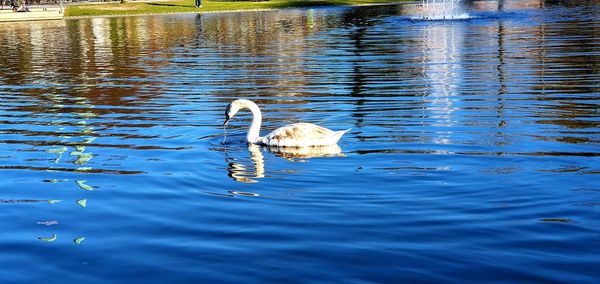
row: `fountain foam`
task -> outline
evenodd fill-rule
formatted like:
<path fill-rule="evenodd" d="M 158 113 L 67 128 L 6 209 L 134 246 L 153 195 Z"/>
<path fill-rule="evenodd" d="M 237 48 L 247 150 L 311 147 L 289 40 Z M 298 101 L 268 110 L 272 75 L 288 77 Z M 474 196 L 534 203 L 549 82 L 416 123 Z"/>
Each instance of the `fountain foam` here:
<path fill-rule="evenodd" d="M 466 19 L 470 17 L 462 5 L 460 0 L 422 0 L 422 8 L 421 19 L 428 20 L 445 20 L 462 19 Z"/>

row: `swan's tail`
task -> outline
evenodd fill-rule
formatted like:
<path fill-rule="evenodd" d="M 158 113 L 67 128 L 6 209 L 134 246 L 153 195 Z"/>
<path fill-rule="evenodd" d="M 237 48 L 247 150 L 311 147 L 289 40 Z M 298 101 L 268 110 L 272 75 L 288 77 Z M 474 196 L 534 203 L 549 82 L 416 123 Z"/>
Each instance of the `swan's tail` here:
<path fill-rule="evenodd" d="M 347 132 L 351 130 L 351 128 L 349 129 L 339 131 L 335 131 L 334 134 L 334 139 L 332 140 L 336 141 L 333 143 L 337 143 L 342 136 Z"/>

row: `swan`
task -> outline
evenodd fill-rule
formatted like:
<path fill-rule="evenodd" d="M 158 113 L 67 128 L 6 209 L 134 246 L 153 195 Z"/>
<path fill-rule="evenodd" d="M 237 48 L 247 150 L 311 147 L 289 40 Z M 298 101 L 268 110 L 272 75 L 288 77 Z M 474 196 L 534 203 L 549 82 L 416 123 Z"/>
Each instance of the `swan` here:
<path fill-rule="evenodd" d="M 259 133 L 262 121 L 262 115 L 258 106 L 252 101 L 245 99 L 239 99 L 231 102 L 226 108 L 224 126 L 241 110 L 248 109 L 252 112 L 253 117 L 252 122 L 246 137 L 248 143 L 270 146 L 283 147 L 299 147 L 322 146 L 332 145 L 336 144 L 341 137 L 350 129 L 339 131 L 333 131 L 317 125 L 309 123 L 296 123 L 287 125 L 276 129 L 264 137 L 260 137 Z"/>

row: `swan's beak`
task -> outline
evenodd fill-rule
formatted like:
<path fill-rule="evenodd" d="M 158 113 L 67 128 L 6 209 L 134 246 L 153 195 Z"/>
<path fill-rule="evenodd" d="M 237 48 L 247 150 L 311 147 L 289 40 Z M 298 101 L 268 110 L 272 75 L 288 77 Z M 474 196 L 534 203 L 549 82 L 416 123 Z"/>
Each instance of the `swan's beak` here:
<path fill-rule="evenodd" d="M 223 126 L 226 126 L 228 122 L 230 119 L 231 118 L 227 115 L 223 124 Z"/>

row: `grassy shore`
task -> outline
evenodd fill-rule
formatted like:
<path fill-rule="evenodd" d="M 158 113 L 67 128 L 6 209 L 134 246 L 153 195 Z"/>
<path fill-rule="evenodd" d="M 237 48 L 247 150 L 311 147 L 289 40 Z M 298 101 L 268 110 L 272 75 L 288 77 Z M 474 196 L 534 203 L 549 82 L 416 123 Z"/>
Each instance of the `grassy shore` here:
<path fill-rule="evenodd" d="M 342 5 L 352 5 L 404 2 L 408 0 L 275 0 L 255 2 L 253 1 L 221 1 L 203 0 L 201 9 L 194 8 L 194 0 L 174 0 L 172 1 L 165 1 L 145 3 L 136 3 L 132 2 L 121 4 L 74 5 L 70 5 L 65 9 L 65 17 L 96 16 L 119 15 L 152 14 L 198 12 L 233 11 L 246 10 L 275 9 L 299 7 L 329 6 Z"/>

